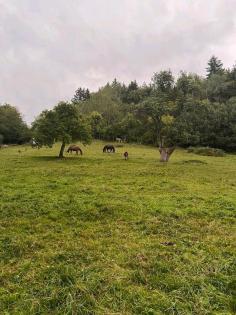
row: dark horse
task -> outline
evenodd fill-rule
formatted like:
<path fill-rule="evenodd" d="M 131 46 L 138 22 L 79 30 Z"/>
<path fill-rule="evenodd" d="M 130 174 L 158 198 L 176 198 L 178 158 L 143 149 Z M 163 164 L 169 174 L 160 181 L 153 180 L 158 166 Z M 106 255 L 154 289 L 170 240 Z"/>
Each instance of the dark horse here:
<path fill-rule="evenodd" d="M 78 153 L 79 151 L 81 156 L 83 153 L 79 146 L 77 145 L 70 145 L 68 148 L 67 153 L 72 153 L 74 150 L 78 156 Z"/>
<path fill-rule="evenodd" d="M 108 152 L 106 153 L 111 153 L 111 152 L 115 153 L 115 147 L 113 145 L 107 144 L 109 145 L 105 145 L 103 149 L 103 153 Z"/>
<path fill-rule="evenodd" d="M 128 151 L 124 152 L 124 157 L 126 161 L 128 158 L 128 152 L 126 152 Z"/>

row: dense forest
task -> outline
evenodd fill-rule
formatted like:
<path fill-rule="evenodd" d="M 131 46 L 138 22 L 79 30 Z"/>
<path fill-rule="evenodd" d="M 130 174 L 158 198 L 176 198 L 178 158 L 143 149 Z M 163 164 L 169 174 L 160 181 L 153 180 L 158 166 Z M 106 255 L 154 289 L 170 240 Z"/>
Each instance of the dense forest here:
<path fill-rule="evenodd" d="M 72 101 L 78 105 L 80 111 L 85 114 L 89 114 L 94 138 L 111 140 L 120 137 L 130 142 L 134 142 L 157 145 L 200 146 L 208 146 L 231 150 L 236 150 L 236 65 L 229 69 L 224 69 L 222 62 L 217 58 L 213 56 L 208 63 L 206 79 L 196 74 L 181 72 L 180 76 L 175 80 L 170 70 L 154 74 L 149 84 L 138 85 L 136 81 L 132 81 L 127 85 L 121 83 L 114 79 L 113 83 L 108 83 L 97 92 L 89 94 L 88 90 L 78 89 Z"/>
<path fill-rule="evenodd" d="M 227 151 L 236 151 L 236 65 L 229 69 L 225 69 L 222 63 L 217 57 L 213 56 L 209 61 L 206 70 L 206 78 L 193 73 L 181 72 L 179 76 L 175 79 L 170 70 L 155 73 L 148 84 L 139 85 L 135 80 L 127 84 L 122 83 L 115 79 L 97 91 L 92 93 L 86 88 L 78 88 L 70 102 L 86 120 L 91 130 L 93 139 L 114 140 L 118 137 L 129 142 L 157 145 L 162 147 L 179 146 L 185 147 L 192 146 L 208 146 L 223 149 Z M 29 132 L 20 115 L 14 108 L 8 105 L 2 105 L 0 109 L 0 141 L 6 143 L 21 143 L 29 138 Z M 10 118 L 12 114 L 14 119 Z"/>

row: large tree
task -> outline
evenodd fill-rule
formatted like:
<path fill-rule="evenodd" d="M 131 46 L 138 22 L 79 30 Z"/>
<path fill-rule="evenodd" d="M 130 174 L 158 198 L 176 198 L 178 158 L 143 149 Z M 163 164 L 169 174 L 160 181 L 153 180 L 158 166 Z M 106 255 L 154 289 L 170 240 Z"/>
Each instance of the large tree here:
<path fill-rule="evenodd" d="M 43 145 L 52 146 L 55 142 L 59 141 L 61 142 L 61 146 L 59 154 L 59 157 L 62 158 L 64 153 L 65 145 L 70 143 L 72 141 L 79 140 L 85 144 L 90 143 L 91 139 L 91 130 L 89 125 L 86 120 L 78 111 L 76 105 L 65 102 L 61 102 L 51 110 L 43 111 L 33 124 L 33 130 L 36 141 Z"/>
<path fill-rule="evenodd" d="M 154 73 L 152 80 L 153 88 L 159 92 L 168 93 L 170 93 L 174 86 L 174 78 L 171 71 L 170 70 L 166 70 L 158 73 Z"/>
<path fill-rule="evenodd" d="M 20 113 L 15 107 L 8 104 L 4 104 L 6 105 L 0 105 L 0 132 L 1 138 L 3 143 L 9 143 L 20 144 L 30 140 L 30 132 L 28 127 L 25 122 L 24 122 Z"/>
<path fill-rule="evenodd" d="M 199 76 L 195 74 L 190 73 L 188 74 L 185 72 L 181 71 L 180 75 L 177 80 L 176 85 L 177 92 L 182 94 L 185 98 L 186 97 L 190 96 L 197 99 L 201 99 L 206 98 L 205 80 Z"/>
<path fill-rule="evenodd" d="M 174 102 L 164 98 L 163 96 L 158 97 L 154 96 L 146 99 L 138 108 L 137 112 L 140 117 L 148 118 L 149 124 L 149 130 L 152 130 L 153 143 L 159 146 L 160 158 L 160 162 L 168 162 L 171 155 L 175 149 L 175 126 L 174 128 L 175 114 L 176 106 Z"/>

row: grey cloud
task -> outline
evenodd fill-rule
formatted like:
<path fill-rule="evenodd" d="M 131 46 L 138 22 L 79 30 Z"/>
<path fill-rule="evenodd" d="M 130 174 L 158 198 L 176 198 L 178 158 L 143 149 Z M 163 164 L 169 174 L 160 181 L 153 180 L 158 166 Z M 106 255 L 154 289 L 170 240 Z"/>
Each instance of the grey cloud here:
<path fill-rule="evenodd" d="M 154 71 L 171 68 L 176 75 L 181 70 L 192 71 L 204 74 L 207 61 L 212 54 L 216 54 L 224 63 L 226 67 L 231 66 L 235 62 L 236 48 L 236 4 L 235 0 L 217 0 L 211 1 L 197 0 L 193 1 L 185 0 L 178 1 L 174 0 L 122 0 L 118 1 L 110 0 L 47 0 L 0 0 L 0 44 L 1 48 L 0 63 L 0 103 L 8 102 L 17 106 L 24 115 L 25 119 L 29 122 L 43 109 L 52 107 L 61 99 L 70 99 L 78 86 L 83 86 L 94 90 L 116 77 L 120 80 L 126 82 L 132 79 L 136 79 L 141 83 L 145 81 L 149 82 Z"/>

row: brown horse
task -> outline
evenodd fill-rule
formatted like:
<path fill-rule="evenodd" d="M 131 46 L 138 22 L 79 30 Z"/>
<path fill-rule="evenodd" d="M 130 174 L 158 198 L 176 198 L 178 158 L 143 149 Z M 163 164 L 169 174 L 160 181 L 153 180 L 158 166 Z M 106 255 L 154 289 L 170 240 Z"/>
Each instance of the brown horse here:
<path fill-rule="evenodd" d="M 103 153 L 108 152 L 106 153 L 111 153 L 111 152 L 115 153 L 115 147 L 113 145 L 107 144 L 109 145 L 105 145 L 103 149 Z"/>
<path fill-rule="evenodd" d="M 126 161 L 128 158 L 128 152 L 126 152 L 128 151 L 124 152 L 124 157 Z"/>
<path fill-rule="evenodd" d="M 79 146 L 77 145 L 70 145 L 67 150 L 67 153 L 72 153 L 74 150 L 78 156 L 78 153 L 79 151 L 81 156 L 83 153 Z"/>

